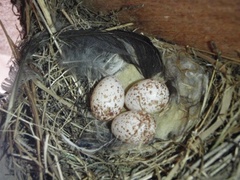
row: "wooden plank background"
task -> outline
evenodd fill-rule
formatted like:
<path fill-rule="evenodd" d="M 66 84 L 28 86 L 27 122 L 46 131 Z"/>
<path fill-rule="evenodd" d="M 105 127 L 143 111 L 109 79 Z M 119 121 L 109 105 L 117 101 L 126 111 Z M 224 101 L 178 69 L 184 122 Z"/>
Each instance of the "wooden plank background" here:
<path fill-rule="evenodd" d="M 214 41 L 223 54 L 233 57 L 240 57 L 240 0 L 216 0 L 212 1 L 206 0 L 148 0 L 150 1 L 139 0 L 86 0 L 85 4 L 94 10 L 104 13 L 110 12 L 112 10 L 121 10 L 118 15 L 122 23 L 123 22 L 135 22 L 135 27 L 144 32 L 166 40 L 172 42 L 182 45 L 188 45 L 209 51 L 209 41 Z"/>

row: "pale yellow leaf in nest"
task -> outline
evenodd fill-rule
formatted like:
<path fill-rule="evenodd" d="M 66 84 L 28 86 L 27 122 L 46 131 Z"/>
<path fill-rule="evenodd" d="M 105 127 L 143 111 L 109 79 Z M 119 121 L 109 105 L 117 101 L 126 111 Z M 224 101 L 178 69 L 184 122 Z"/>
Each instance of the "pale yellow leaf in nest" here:
<path fill-rule="evenodd" d="M 195 124 L 199 118 L 200 105 L 196 105 L 188 108 L 186 105 L 177 102 L 173 99 L 165 110 L 159 113 L 154 114 L 154 116 L 156 120 L 156 133 L 155 137 L 160 139 L 167 140 L 179 136 Z"/>
<path fill-rule="evenodd" d="M 140 80 L 144 79 L 143 75 L 137 70 L 135 66 L 131 64 L 127 64 L 124 68 L 116 73 L 115 76 L 121 83 L 124 89 L 128 89 L 129 85 L 130 86 L 134 83 Z"/>
<path fill-rule="evenodd" d="M 173 136 L 180 134 L 180 132 L 182 132 L 185 126 L 187 120 L 186 111 L 179 105 L 174 102 L 170 104 L 166 110 L 160 113 L 155 114 L 154 116 L 156 120 L 156 133 L 155 137 L 158 138 L 166 140 Z"/>

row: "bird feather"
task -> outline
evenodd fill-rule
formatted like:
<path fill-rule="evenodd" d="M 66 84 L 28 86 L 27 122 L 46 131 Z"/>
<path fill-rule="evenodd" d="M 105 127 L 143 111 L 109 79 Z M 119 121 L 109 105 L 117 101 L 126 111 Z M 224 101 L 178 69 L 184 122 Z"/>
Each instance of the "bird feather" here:
<path fill-rule="evenodd" d="M 161 57 L 156 47 L 154 47 L 149 38 L 136 33 L 117 30 L 111 31 L 81 30 L 70 30 L 58 33 L 55 36 L 60 48 L 60 50 L 58 54 L 59 64 L 66 68 L 72 69 L 69 71 L 73 73 L 79 78 L 86 77 L 90 80 L 97 80 L 105 76 L 112 75 L 116 73 L 128 63 L 135 65 L 145 78 L 149 78 L 158 73 L 163 71 Z M 19 87 L 27 76 L 26 68 L 28 63 L 32 60 L 32 55 L 35 53 L 49 42 L 51 38 L 47 32 L 42 32 L 37 34 L 21 47 L 19 69 L 15 80 L 12 89 L 8 107 L 8 112 L 12 111 Z M 7 121 L 11 120 L 11 112 L 7 116 Z"/>

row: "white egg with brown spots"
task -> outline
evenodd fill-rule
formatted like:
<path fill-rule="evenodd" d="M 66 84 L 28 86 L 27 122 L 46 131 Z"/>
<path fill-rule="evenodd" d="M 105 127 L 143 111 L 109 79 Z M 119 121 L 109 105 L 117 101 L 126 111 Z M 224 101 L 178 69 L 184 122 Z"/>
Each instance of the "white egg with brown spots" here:
<path fill-rule="evenodd" d="M 149 113 L 153 113 L 160 112 L 167 104 L 169 100 L 169 91 L 166 85 L 166 84 L 158 82 L 157 80 L 145 79 L 134 84 L 127 92 L 125 98 L 125 104 L 128 109 L 137 111 L 139 110 L 143 110 Z"/>
<path fill-rule="evenodd" d="M 124 90 L 122 86 L 118 80 L 114 77 L 113 76 L 109 76 L 100 81 L 95 88 L 92 94 L 90 104 L 91 111 L 95 118 L 99 119 L 97 120 L 107 121 L 111 120 L 118 115 L 121 111 L 124 105 Z"/>
<path fill-rule="evenodd" d="M 156 124 L 156 123 L 153 117 L 149 114 L 143 111 L 128 111 L 120 114 L 116 117 L 114 119 L 112 122 L 111 126 L 111 130 L 115 137 L 123 142 L 127 143 L 136 144 L 142 144 L 147 143 L 152 140 L 155 134 Z"/>

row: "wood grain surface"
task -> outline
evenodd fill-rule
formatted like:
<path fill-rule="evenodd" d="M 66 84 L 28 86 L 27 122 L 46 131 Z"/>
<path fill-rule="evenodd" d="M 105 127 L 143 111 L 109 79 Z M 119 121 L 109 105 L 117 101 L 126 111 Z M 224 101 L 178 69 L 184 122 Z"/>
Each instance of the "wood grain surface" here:
<path fill-rule="evenodd" d="M 214 41 L 223 54 L 233 57 L 239 57 L 240 51 L 240 0 L 216 0 L 214 1 L 202 0 L 152 0 L 147 1 L 141 0 L 88 0 L 84 3 L 89 7 L 96 11 L 100 11 L 102 13 L 108 13 L 111 11 L 119 11 L 118 16 L 122 23 L 127 22 L 134 22 L 136 27 L 140 32 L 144 32 L 177 44 L 186 46 L 187 45 L 206 50 L 209 50 L 209 42 Z"/>

